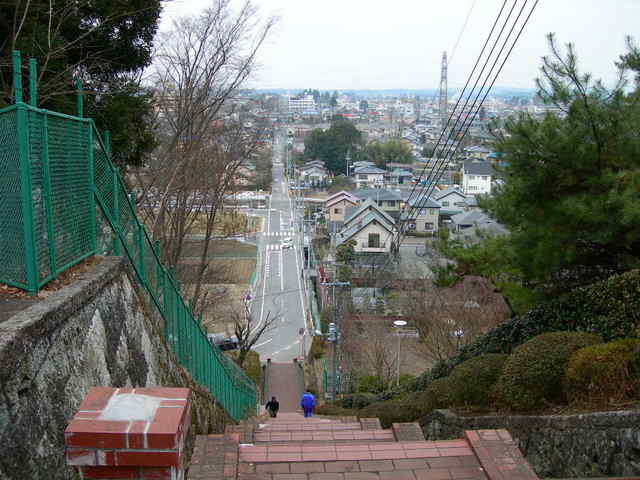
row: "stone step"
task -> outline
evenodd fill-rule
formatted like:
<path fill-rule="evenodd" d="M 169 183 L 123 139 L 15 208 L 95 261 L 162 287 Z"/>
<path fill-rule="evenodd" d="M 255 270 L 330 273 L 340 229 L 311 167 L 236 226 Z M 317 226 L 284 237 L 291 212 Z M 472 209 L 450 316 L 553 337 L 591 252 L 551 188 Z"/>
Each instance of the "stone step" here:
<path fill-rule="evenodd" d="M 333 431 L 358 430 L 362 430 L 361 423 L 284 423 L 269 423 L 258 424 L 258 430 L 261 431 Z"/>
<path fill-rule="evenodd" d="M 310 445 L 288 445 L 284 446 L 258 445 L 249 446 L 244 444 L 240 448 L 240 461 L 254 463 L 295 462 L 317 461 L 322 462 L 343 461 L 378 460 L 423 459 L 475 456 L 468 443 L 464 440 L 449 440 L 447 441 L 388 442 L 363 443 L 355 442 L 346 444 Z"/>
<path fill-rule="evenodd" d="M 258 430 L 254 432 L 253 437 L 254 443 L 274 443 L 285 444 L 289 442 L 301 443 L 320 442 L 326 443 L 331 442 L 338 442 L 342 443 L 350 441 L 368 442 L 391 441 L 395 440 L 394 433 L 390 430 L 345 430 L 323 431 L 311 430 L 313 431 L 293 431 L 289 432 L 285 431 Z"/>

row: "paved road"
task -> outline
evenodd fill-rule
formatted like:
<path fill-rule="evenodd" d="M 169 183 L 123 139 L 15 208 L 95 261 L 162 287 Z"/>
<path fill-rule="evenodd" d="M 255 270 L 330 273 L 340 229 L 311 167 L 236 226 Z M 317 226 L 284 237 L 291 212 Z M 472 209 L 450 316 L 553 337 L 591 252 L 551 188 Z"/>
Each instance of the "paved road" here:
<path fill-rule="evenodd" d="M 261 259 L 258 272 L 258 278 L 251 306 L 252 315 L 258 319 L 260 325 L 268 319 L 276 318 L 272 328 L 265 332 L 254 348 L 260 355 L 262 360 L 270 358 L 275 362 L 286 362 L 301 356 L 301 344 L 302 338 L 298 331 L 305 328 L 304 306 L 305 302 L 301 273 L 303 265 L 300 243 L 300 234 L 294 231 L 294 220 L 293 204 L 283 177 L 282 153 L 285 145 L 284 139 L 278 138 L 274 147 L 274 159 L 272 193 L 267 209 L 264 230 L 260 235 L 259 247 Z M 293 238 L 293 248 L 282 249 L 282 243 L 285 238 Z M 310 340 L 307 336 L 305 350 L 309 349 Z"/>

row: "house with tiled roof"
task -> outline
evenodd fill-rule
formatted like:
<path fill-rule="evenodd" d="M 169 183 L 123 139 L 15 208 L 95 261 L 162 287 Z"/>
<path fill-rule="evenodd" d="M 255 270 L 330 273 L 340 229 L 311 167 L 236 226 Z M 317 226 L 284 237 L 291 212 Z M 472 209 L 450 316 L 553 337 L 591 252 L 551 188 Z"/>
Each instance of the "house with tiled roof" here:
<path fill-rule="evenodd" d="M 352 239 L 355 242 L 354 249 L 357 254 L 374 254 L 389 253 L 392 249 L 396 228 L 394 224 L 389 220 L 390 217 L 380 210 L 377 207 L 373 202 L 367 201 L 365 208 L 358 209 L 345 225 L 343 229 L 336 235 L 336 247 Z"/>
<path fill-rule="evenodd" d="M 325 200 L 324 207 L 324 211 L 328 221 L 335 222 L 344 222 L 346 209 L 352 207 L 356 207 L 360 200 L 349 192 L 341 191 L 332 195 Z"/>
<path fill-rule="evenodd" d="M 355 179 L 357 188 L 382 188 L 384 185 L 384 177 L 387 172 L 379 168 L 371 166 L 366 166 L 360 167 L 354 169 L 353 175 Z"/>
<path fill-rule="evenodd" d="M 402 215 L 407 233 L 433 234 L 437 233 L 439 226 L 439 219 L 440 205 L 431 198 L 417 196 L 414 198 L 410 198 Z"/>

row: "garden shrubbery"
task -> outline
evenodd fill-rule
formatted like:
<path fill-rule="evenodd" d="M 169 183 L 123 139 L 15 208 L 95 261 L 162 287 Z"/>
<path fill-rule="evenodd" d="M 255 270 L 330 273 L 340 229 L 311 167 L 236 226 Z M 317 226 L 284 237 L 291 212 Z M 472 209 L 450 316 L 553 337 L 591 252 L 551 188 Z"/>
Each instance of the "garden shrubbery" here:
<path fill-rule="evenodd" d="M 578 405 L 584 405 L 594 407 L 605 407 L 610 404 L 617 404 L 627 401 L 637 396 L 640 372 L 640 339 L 625 339 L 612 342 L 585 347 L 575 352 L 570 359 L 563 380 L 563 386 L 566 397 L 571 404 Z"/>
<path fill-rule="evenodd" d="M 453 406 L 463 406 L 488 407 L 491 402 L 491 393 L 493 388 L 501 374 L 505 363 L 509 356 L 505 354 L 484 354 L 466 361 L 455 367 L 447 379 L 450 391 L 450 395 L 449 404 Z"/>
<path fill-rule="evenodd" d="M 365 392 L 363 393 L 357 393 L 353 394 L 345 395 L 340 399 L 335 402 L 344 408 L 350 408 L 361 409 L 365 407 L 374 402 L 378 401 L 378 396 L 374 393 Z"/>
<path fill-rule="evenodd" d="M 514 410 L 524 411 L 539 408 L 547 403 L 561 402 L 563 398 L 562 381 L 565 369 L 573 352 L 582 348 L 600 343 L 601 339 L 598 335 L 579 332 L 552 332 L 537 336 L 515 349 L 506 362 L 494 391 L 498 403 Z"/>
<path fill-rule="evenodd" d="M 412 422 L 428 413 L 432 410 L 429 393 L 425 392 L 415 392 L 400 398 L 384 402 L 373 403 L 355 413 L 361 418 L 366 418 L 375 417 L 379 418 L 383 428 L 388 428 L 394 423 Z"/>
<path fill-rule="evenodd" d="M 385 382 L 380 376 L 372 375 L 367 375 L 369 376 L 364 376 L 359 379 L 357 388 L 357 392 L 364 393 L 366 392 L 371 393 L 380 393 L 384 391 L 386 387 Z"/>
<path fill-rule="evenodd" d="M 446 362 L 441 362 L 406 386 L 408 391 L 422 390 L 433 380 L 447 376 L 455 366 L 469 359 L 485 353 L 509 353 L 516 347 L 539 334 L 557 331 L 570 331 L 589 332 L 599 335 L 606 341 L 640 336 L 640 270 L 633 270 L 587 286 L 578 288 L 567 294 L 545 303 L 538 305 L 524 314 L 502 323 L 459 350 L 458 354 L 452 357 Z"/>

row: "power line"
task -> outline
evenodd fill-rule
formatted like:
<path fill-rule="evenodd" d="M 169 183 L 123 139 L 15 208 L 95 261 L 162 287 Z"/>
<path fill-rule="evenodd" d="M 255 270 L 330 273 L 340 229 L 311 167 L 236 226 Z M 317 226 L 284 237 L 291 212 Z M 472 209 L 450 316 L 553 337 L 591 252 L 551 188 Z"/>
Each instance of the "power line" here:
<path fill-rule="evenodd" d="M 453 62 L 453 58 L 457 49 L 458 45 L 465 30 L 469 19 L 475 5 L 476 1 L 477 0 L 473 0 L 463 25 L 459 33 L 455 44 L 451 52 L 451 54 L 449 58 L 449 63 Z"/>
<path fill-rule="evenodd" d="M 516 36 L 502 61 L 489 86 L 478 104 L 478 100 L 481 95 L 499 60 L 521 16 L 524 11 L 528 0 L 525 0 L 502 45 L 481 87 L 472 104 L 471 109 L 472 115 L 464 120 L 457 134 L 463 132 L 458 141 L 455 145 L 449 146 L 439 165 L 435 166 L 430 174 L 428 183 L 422 193 L 421 198 L 429 198 L 435 187 L 435 184 L 441 175 L 449 156 L 453 156 L 459 147 L 461 141 L 465 136 L 478 113 L 484 101 L 490 92 L 517 42 L 539 0 L 536 0 L 522 24 Z M 464 108 L 465 108 L 473 93 L 470 93 Z M 504 29 L 504 25 L 498 37 L 496 43 L 500 37 Z M 515 0 L 510 13 L 518 1 Z M 478 84 L 479 78 L 473 88 Z M 400 231 L 400 236 L 404 233 Z M 400 242 L 402 237 L 398 237 Z M 484 71 L 487 62 L 485 62 Z M 460 118 L 458 117 L 456 124 Z"/>

